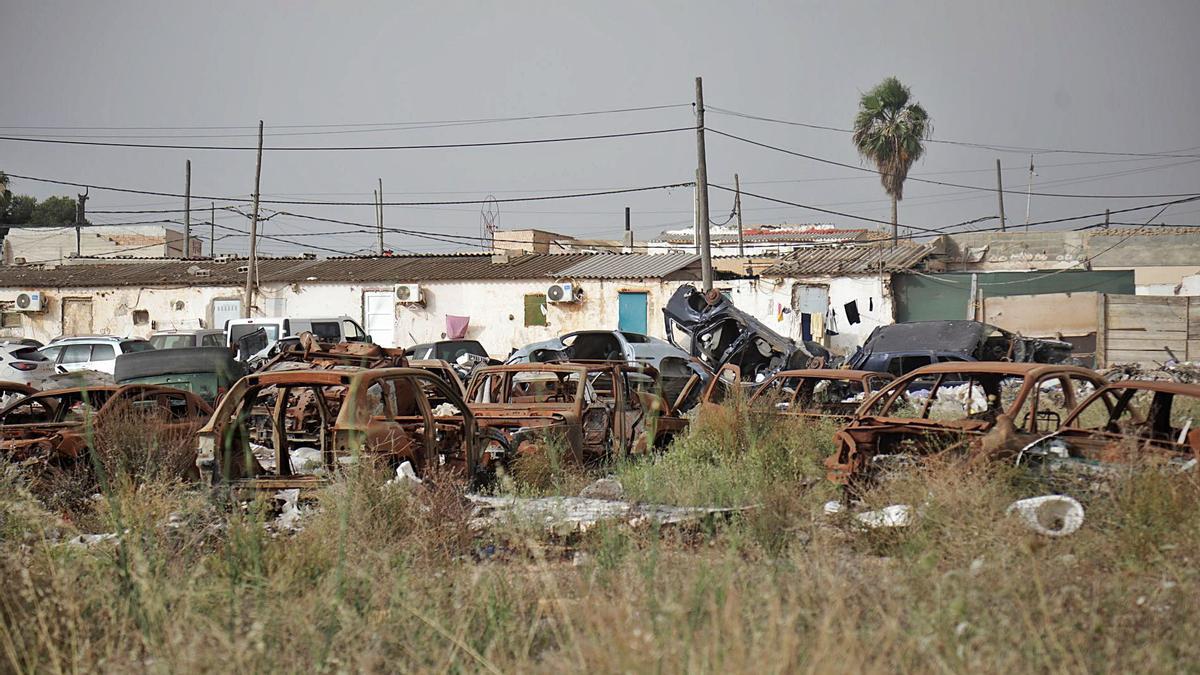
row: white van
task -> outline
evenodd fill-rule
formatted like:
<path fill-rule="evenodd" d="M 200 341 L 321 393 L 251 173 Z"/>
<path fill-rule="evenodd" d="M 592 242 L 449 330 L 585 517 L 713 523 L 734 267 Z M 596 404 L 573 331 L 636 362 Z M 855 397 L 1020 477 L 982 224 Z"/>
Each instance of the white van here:
<path fill-rule="evenodd" d="M 241 338 L 260 329 L 266 333 L 266 351 L 282 338 L 298 335 L 306 331 L 312 333 L 320 342 L 371 342 L 371 338 L 354 319 L 346 316 L 327 318 L 300 318 L 268 317 L 231 319 L 225 325 L 225 338 L 227 346 L 236 349 Z"/>

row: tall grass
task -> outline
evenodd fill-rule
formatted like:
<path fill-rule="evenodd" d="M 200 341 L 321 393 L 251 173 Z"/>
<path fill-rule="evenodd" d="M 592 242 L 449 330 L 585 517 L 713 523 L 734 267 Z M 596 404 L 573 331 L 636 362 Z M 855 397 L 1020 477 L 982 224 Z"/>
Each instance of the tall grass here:
<path fill-rule="evenodd" d="M 869 492 L 868 507 L 911 503 L 918 515 L 907 529 L 863 531 L 848 517 L 827 517 L 819 507 L 830 495 L 818 462 L 829 450 L 827 429 L 801 422 L 773 424 L 733 405 L 702 416 L 693 430 L 657 459 L 612 467 L 637 500 L 754 507 L 724 525 L 710 530 L 603 525 L 570 542 L 516 524 L 480 533 L 471 529 L 461 485 L 445 476 L 416 489 L 382 484 L 387 476 L 367 468 L 349 471 L 318 496 L 320 505 L 299 533 L 284 536 L 265 527 L 272 516 L 268 499 L 242 506 L 214 500 L 208 492 L 163 480 L 118 484 L 65 521 L 25 490 L 16 468 L 0 470 L 0 668 L 6 671 L 206 671 L 731 672 L 1060 671 L 1190 671 L 1200 658 L 1193 627 L 1198 625 L 1200 494 L 1193 477 L 1138 471 L 1088 500 L 1086 525 L 1071 538 L 1043 539 L 1002 514 L 1005 506 L 1031 489 L 1004 468 L 982 471 L 955 464 L 930 465 Z M 78 531 L 111 531 L 118 519 L 123 528 L 119 540 L 83 547 L 63 543 Z"/>

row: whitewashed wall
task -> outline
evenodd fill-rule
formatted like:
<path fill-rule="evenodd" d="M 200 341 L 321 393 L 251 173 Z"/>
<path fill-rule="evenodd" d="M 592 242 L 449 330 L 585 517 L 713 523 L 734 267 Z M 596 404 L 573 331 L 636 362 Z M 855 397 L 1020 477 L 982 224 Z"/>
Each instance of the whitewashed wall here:
<path fill-rule="evenodd" d="M 438 282 L 425 283 L 425 306 L 395 304 L 395 341 L 400 346 L 443 339 L 446 314 L 470 316 L 469 338 L 479 340 L 493 355 L 504 356 L 514 347 L 581 329 L 615 329 L 618 324 L 618 294 L 622 291 L 640 291 L 648 293 L 648 333 L 665 338 L 662 310 L 674 290 L 683 283 L 652 280 L 582 280 L 577 283 L 585 290 L 582 303 L 547 304 L 547 326 L 524 326 L 524 295 L 546 292 L 546 280 Z M 45 312 L 23 315 L 21 328 L 0 328 L 0 337 L 31 337 L 44 342 L 62 333 L 62 298 L 92 298 L 93 333 L 144 337 L 159 329 L 211 326 L 213 299 L 239 299 L 242 289 L 235 287 L 181 287 L 177 288 L 113 288 L 41 289 L 50 300 Z M 829 337 L 827 345 L 836 352 L 851 352 L 876 325 L 893 321 L 889 284 L 875 277 L 785 280 L 770 279 L 719 281 L 717 287 L 728 290 L 736 305 L 780 333 L 798 339 L 801 335 L 800 315 L 790 310 L 793 283 L 828 284 L 830 303 L 837 310 L 839 335 Z M 258 304 L 268 313 L 310 317 L 347 315 L 363 323 L 363 294 L 369 291 L 392 291 L 392 285 L 287 284 L 263 286 Z M 843 304 L 856 300 L 863 320 L 854 327 L 845 322 Z M 12 301 L 19 292 L 33 289 L 0 289 L 0 301 Z M 146 310 L 150 323 L 134 325 L 134 310 Z"/>

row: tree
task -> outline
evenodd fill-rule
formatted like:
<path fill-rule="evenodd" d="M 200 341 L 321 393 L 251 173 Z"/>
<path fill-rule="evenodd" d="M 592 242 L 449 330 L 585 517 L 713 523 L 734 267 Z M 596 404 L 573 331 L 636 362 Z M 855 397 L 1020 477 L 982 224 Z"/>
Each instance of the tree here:
<path fill-rule="evenodd" d="M 892 203 L 892 238 L 894 247 L 898 240 L 898 202 L 903 198 L 903 184 L 913 163 L 924 155 L 924 142 L 932 131 L 932 122 L 924 108 L 917 102 L 910 102 L 911 90 L 894 77 L 888 77 L 873 89 L 862 95 L 853 130 L 853 142 L 861 157 L 874 163 L 881 175 L 881 182 Z"/>
<path fill-rule="evenodd" d="M 76 223 L 76 200 L 70 197 L 52 196 L 38 203 L 34 209 L 29 222 L 39 225 L 67 225 Z"/>

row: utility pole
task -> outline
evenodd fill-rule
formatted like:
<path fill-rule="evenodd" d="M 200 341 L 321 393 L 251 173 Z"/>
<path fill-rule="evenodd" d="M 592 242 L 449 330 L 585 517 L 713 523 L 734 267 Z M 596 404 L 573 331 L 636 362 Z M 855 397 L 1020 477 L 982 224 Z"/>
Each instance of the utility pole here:
<path fill-rule="evenodd" d="M 702 273 L 702 288 L 706 292 L 713 288 L 713 276 L 711 256 L 707 175 L 705 145 L 704 110 L 702 84 L 702 77 L 695 77 L 695 101 L 697 140 L 697 217 L 700 226 L 699 237 Z"/>
<path fill-rule="evenodd" d="M 379 255 L 384 255 L 384 216 L 383 197 L 382 180 L 380 177 L 378 180 L 378 207 L 377 205 L 378 213 L 377 217 L 378 223 Z"/>
<path fill-rule="evenodd" d="M 1106 208 L 1105 213 L 1104 228 L 1105 230 L 1109 229 L 1110 223 L 1110 209 Z"/>
<path fill-rule="evenodd" d="M 738 253 L 739 257 L 744 256 L 744 244 L 743 223 L 740 190 L 740 182 L 738 174 L 735 172 L 735 209 L 737 218 L 738 232 Z"/>
<path fill-rule="evenodd" d="M 191 223 L 190 206 L 191 166 L 190 160 L 186 160 L 185 169 L 185 234 L 182 258 L 186 259 L 190 258 Z"/>
<path fill-rule="evenodd" d="M 1001 163 L 999 158 L 996 158 L 997 189 L 999 205 L 999 215 L 1001 222 L 1000 229 L 1003 233 L 1006 229 L 1006 222 L 1004 206 L 1004 196 L 1002 182 Z"/>
<path fill-rule="evenodd" d="M 85 193 L 81 194 L 77 194 L 76 223 L 76 257 L 81 257 L 81 232 L 82 226 L 86 221 L 86 202 L 88 198 L 88 191 L 85 187 Z"/>
<path fill-rule="evenodd" d="M 215 202 L 212 202 L 210 208 L 210 258 L 215 258 Z"/>
<path fill-rule="evenodd" d="M 263 135 L 263 121 L 260 119 L 258 138 L 257 153 L 253 199 L 252 216 L 250 226 L 249 249 L 243 314 L 246 319 L 252 316 L 251 309 L 255 287 L 255 282 L 257 225 L 259 218 L 260 192 L 260 184 L 262 161 Z"/>
<path fill-rule="evenodd" d="M 1030 153 L 1030 160 L 1029 173 L 1027 187 L 1027 204 L 1025 221 L 1026 231 L 1030 222 L 1031 192 L 1033 179 L 1036 174 L 1034 164 L 1034 155 Z"/>

